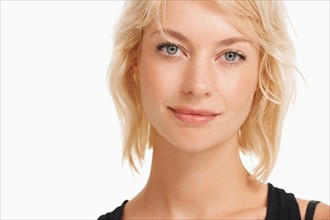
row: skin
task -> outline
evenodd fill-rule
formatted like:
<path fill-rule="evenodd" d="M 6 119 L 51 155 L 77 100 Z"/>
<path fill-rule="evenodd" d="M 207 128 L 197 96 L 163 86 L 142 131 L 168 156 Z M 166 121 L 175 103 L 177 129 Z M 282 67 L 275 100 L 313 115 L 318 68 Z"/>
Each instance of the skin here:
<path fill-rule="evenodd" d="M 145 188 L 125 206 L 123 219 L 139 218 L 144 219 L 201 219 L 206 218 L 241 219 L 264 219 L 267 211 L 267 186 L 252 178 L 241 163 L 239 152 L 238 131 L 249 113 L 257 85 L 259 50 L 252 41 L 240 33 L 235 27 L 232 20 L 211 1 L 192 1 L 187 4 L 183 1 L 168 1 L 166 15 L 165 38 L 152 22 L 144 31 L 139 59 L 133 69 L 140 83 L 142 104 L 154 130 L 153 158 L 150 176 Z M 304 201 L 298 201 L 304 205 Z"/>

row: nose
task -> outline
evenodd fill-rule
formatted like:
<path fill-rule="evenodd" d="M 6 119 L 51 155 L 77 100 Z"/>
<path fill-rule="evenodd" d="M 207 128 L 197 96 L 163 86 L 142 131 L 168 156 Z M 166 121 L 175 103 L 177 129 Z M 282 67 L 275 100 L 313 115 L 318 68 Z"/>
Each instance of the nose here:
<path fill-rule="evenodd" d="M 211 96 L 212 96 L 214 87 L 213 84 L 214 84 L 214 80 L 212 80 L 212 76 L 213 72 L 212 70 L 212 66 L 207 60 L 203 59 L 196 59 L 189 64 L 182 83 L 182 92 L 186 95 L 198 98 L 207 98 Z"/>

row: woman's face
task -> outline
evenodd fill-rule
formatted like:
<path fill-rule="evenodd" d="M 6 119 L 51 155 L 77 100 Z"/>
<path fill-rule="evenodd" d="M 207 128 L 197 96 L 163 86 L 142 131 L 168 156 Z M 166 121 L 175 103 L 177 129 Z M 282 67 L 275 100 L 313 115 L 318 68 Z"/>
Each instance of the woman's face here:
<path fill-rule="evenodd" d="M 135 71 L 140 83 L 142 103 L 147 116 L 155 129 L 157 136 L 176 147 L 184 151 L 197 152 L 228 143 L 237 143 L 237 132 L 249 113 L 254 94 L 257 87 L 257 76 L 259 57 L 259 52 L 255 45 L 235 28 L 230 17 L 220 10 L 216 3 L 208 1 L 168 1 L 166 9 L 166 22 L 162 22 L 166 39 L 159 31 L 156 25 L 152 23 L 144 30 L 140 55 Z"/>

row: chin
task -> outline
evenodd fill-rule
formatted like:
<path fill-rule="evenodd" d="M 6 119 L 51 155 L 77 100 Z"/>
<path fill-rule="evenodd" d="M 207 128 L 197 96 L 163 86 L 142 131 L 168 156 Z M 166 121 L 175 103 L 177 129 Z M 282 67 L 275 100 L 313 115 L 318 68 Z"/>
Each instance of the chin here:
<path fill-rule="evenodd" d="M 180 135 L 176 134 L 169 135 L 167 140 L 171 143 L 172 146 L 184 152 L 195 153 L 199 153 L 207 151 L 212 149 L 228 146 L 238 146 L 238 138 L 237 133 L 233 133 L 224 131 L 215 132 L 210 131 L 206 132 L 181 132 Z"/>
<path fill-rule="evenodd" d="M 183 152 L 192 153 L 199 153 L 222 146 L 231 141 L 233 145 L 237 142 L 237 138 L 235 134 L 231 134 L 230 132 L 219 130 L 219 128 L 217 132 L 214 132 L 215 129 L 209 129 L 203 130 L 191 128 L 184 129 L 173 129 L 159 130 L 155 130 L 154 137 L 154 144 L 159 144 L 163 146 L 168 146 Z"/>
<path fill-rule="evenodd" d="M 177 139 L 172 141 L 173 146 L 180 150 L 184 152 L 191 153 L 198 153 L 206 151 L 220 145 L 221 144 L 216 144 L 211 142 L 209 138 L 206 139 L 205 137 L 201 138 L 193 138 L 189 137 L 189 138 L 186 137 L 182 139 L 184 140 Z"/>

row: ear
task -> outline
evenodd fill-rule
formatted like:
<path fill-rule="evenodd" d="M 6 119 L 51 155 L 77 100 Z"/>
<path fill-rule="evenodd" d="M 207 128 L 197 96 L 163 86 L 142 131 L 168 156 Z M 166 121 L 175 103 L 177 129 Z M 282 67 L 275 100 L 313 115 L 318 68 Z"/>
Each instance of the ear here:
<path fill-rule="evenodd" d="M 260 89 L 260 76 L 258 72 L 257 80 L 256 81 L 255 92 L 258 92 Z"/>
<path fill-rule="evenodd" d="M 255 90 L 255 92 L 258 92 L 260 88 L 259 87 L 259 82 L 257 82 Z"/>
<path fill-rule="evenodd" d="M 130 76 L 133 80 L 136 86 L 137 85 L 139 84 L 139 73 L 138 69 L 139 70 L 137 62 L 135 62 L 131 65 L 130 70 L 130 75 L 132 76 Z"/>
<path fill-rule="evenodd" d="M 133 76 L 133 77 L 137 77 L 138 75 L 138 66 L 137 62 L 135 62 L 131 65 L 131 69 L 130 67 L 131 71 L 131 72 Z"/>

